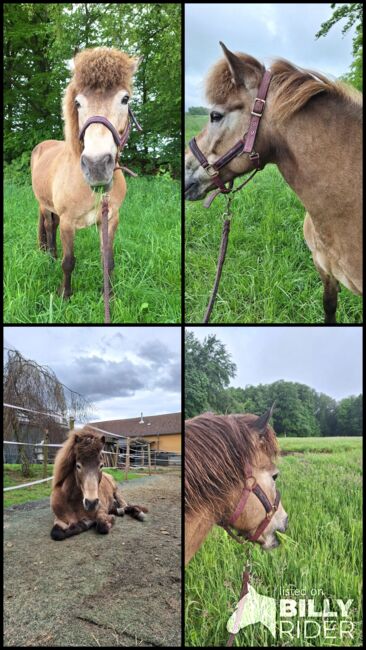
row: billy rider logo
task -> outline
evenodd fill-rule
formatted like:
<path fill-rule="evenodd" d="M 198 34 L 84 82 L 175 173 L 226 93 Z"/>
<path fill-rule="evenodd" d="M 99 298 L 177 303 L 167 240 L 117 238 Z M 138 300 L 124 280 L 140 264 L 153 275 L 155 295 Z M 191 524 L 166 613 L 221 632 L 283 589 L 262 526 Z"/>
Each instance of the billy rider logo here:
<path fill-rule="evenodd" d="M 260 595 L 252 586 L 248 584 L 248 592 L 239 602 L 236 609 L 227 623 L 227 629 L 230 634 L 237 634 L 242 629 L 248 626 L 259 622 L 266 626 L 274 638 L 278 637 L 282 640 L 289 641 L 296 638 L 337 640 L 353 639 L 354 622 L 350 619 L 350 611 L 353 602 L 352 598 L 346 601 L 339 599 L 332 600 L 332 606 L 329 599 L 325 598 L 316 605 L 314 598 L 308 598 L 298 590 L 294 589 L 282 589 L 282 595 L 291 596 L 304 595 L 303 598 L 294 597 L 280 598 L 279 605 L 275 598 Z M 312 589 L 311 596 L 323 596 L 322 590 Z"/>

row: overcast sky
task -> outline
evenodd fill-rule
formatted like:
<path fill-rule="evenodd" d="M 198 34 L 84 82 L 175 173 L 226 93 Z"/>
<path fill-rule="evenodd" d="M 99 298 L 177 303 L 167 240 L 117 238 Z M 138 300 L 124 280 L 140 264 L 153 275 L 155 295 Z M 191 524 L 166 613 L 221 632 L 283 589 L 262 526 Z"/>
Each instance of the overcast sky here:
<path fill-rule="evenodd" d="M 140 416 L 141 411 L 147 416 L 181 411 L 181 333 L 178 327 L 25 327 L 4 327 L 4 344 L 8 347 L 17 349 L 25 357 L 52 368 L 61 382 L 84 396 L 94 403 L 96 408 L 94 420 L 121 419 Z"/>
<path fill-rule="evenodd" d="M 206 105 L 203 80 L 211 66 L 223 55 L 218 41 L 222 40 L 229 49 L 250 54 L 268 66 L 276 57 L 284 58 L 301 67 L 312 69 L 337 77 L 347 72 L 352 61 L 352 38 L 355 32 L 353 26 L 343 37 L 341 31 L 347 21 L 344 19 L 331 28 L 327 35 L 316 40 L 315 36 L 323 22 L 329 19 L 333 13 L 329 3 L 289 3 L 237 4 L 225 3 L 185 4 L 185 53 L 186 77 L 185 95 L 186 109 L 191 106 Z"/>
<path fill-rule="evenodd" d="M 348 396 L 362 394 L 362 328 L 358 327 L 247 327 L 209 327 L 204 328 L 196 327 L 187 328 L 201 341 L 209 334 L 214 334 L 226 347 L 237 367 L 237 374 L 230 384 L 236 387 L 271 383 L 281 379 L 303 383 L 338 400 Z"/>

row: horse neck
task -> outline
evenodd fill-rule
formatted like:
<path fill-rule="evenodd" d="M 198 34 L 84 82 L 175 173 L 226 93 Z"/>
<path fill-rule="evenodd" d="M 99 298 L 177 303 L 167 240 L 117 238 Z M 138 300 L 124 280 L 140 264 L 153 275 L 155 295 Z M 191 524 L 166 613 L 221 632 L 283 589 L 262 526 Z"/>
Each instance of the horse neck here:
<path fill-rule="evenodd" d="M 199 513 L 194 513 L 185 516 L 185 564 L 187 564 L 198 550 L 206 538 L 208 534 L 216 522 L 214 517 L 207 512 L 201 512 Z"/>
<path fill-rule="evenodd" d="M 345 218 L 343 208 L 337 212 L 337 206 L 343 206 L 345 196 L 349 196 L 349 190 L 355 180 L 354 175 L 360 167 L 362 153 L 360 132 L 361 124 L 357 116 L 358 111 L 357 106 L 346 105 L 347 100 L 337 96 L 331 97 L 324 94 L 315 97 L 302 109 L 279 125 L 274 118 L 271 138 L 274 143 L 272 160 L 278 167 L 282 175 L 299 197 L 315 221 L 318 214 L 322 213 L 326 204 L 328 210 L 334 205 L 334 217 Z M 350 119 L 350 112 L 354 113 L 355 118 Z M 330 206 L 328 197 L 333 197 Z"/>

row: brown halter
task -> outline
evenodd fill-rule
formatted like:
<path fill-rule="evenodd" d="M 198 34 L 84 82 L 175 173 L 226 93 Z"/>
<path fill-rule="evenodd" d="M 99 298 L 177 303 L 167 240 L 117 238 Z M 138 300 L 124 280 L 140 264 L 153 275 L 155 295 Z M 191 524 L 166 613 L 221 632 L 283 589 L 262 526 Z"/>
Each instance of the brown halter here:
<path fill-rule="evenodd" d="M 246 469 L 247 475 L 246 482 L 244 486 L 241 498 L 234 512 L 227 523 L 222 521 L 218 524 L 224 528 L 231 537 L 240 543 L 244 543 L 246 541 L 256 542 L 270 522 L 270 521 L 277 510 L 280 502 L 280 493 L 276 488 L 276 494 L 274 503 L 271 505 L 270 501 L 262 489 L 257 483 L 255 478 L 253 475 L 251 466 L 247 464 Z M 263 505 L 266 511 L 266 516 L 259 525 L 253 535 L 245 534 L 235 535 L 232 530 L 234 526 L 235 522 L 244 510 L 249 497 L 251 493 L 254 493 Z M 253 483 L 248 485 L 247 481 L 251 481 Z M 243 541 L 240 537 L 244 537 Z"/>
<path fill-rule="evenodd" d="M 242 188 L 257 172 L 263 168 L 261 163 L 259 154 L 253 150 L 261 118 L 263 114 L 267 95 L 272 75 L 269 71 L 265 72 L 258 90 L 258 95 L 254 103 L 251 113 L 251 119 L 247 133 L 230 149 L 214 163 L 209 163 L 207 159 L 200 149 L 194 136 L 189 143 L 190 150 L 213 181 L 217 185 L 218 189 L 210 194 L 204 206 L 208 208 L 216 196 L 221 193 L 226 194 L 232 191 L 233 181 L 229 181 L 227 187 L 220 176 L 220 169 L 226 165 L 234 158 L 245 153 L 249 154 L 250 159 L 254 166 L 255 170 L 250 177 L 241 185 L 235 191 Z"/>

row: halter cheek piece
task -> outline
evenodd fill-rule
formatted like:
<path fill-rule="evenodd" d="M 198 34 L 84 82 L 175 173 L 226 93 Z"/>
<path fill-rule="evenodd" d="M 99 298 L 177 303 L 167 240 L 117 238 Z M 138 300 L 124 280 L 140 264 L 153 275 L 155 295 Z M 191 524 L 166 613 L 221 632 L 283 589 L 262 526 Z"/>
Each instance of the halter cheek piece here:
<path fill-rule="evenodd" d="M 255 494 L 265 508 L 266 516 L 259 525 L 253 535 L 245 535 L 241 534 L 240 536 L 251 542 L 256 542 L 269 524 L 273 516 L 277 510 L 281 499 L 280 493 L 276 488 L 276 494 L 274 503 L 272 505 L 263 490 L 256 482 L 256 480 L 252 473 L 252 467 L 247 464 L 246 471 L 247 475 L 246 482 L 244 486 L 241 498 L 234 512 L 226 524 L 223 520 L 218 524 L 225 529 L 228 534 L 240 543 L 245 543 L 239 536 L 235 535 L 232 530 L 238 517 L 242 514 L 244 510 L 249 497 L 251 493 Z"/>
<path fill-rule="evenodd" d="M 249 127 L 247 133 L 228 151 L 214 163 L 209 163 L 207 159 L 200 149 L 194 136 L 189 143 L 190 150 L 218 188 L 210 197 L 205 207 L 209 207 L 213 199 L 220 193 L 228 193 L 232 191 L 233 181 L 229 181 L 227 187 L 220 176 L 220 169 L 229 163 L 232 159 L 245 153 L 249 154 L 250 159 L 256 169 L 250 178 L 252 178 L 256 172 L 263 168 L 261 164 L 260 157 L 258 153 L 254 151 L 254 147 L 260 120 L 263 114 L 267 95 L 272 75 L 269 71 L 265 72 L 258 90 L 258 95 L 253 105 Z M 247 181 L 246 181 L 237 189 L 241 189 Z"/>
<path fill-rule="evenodd" d="M 111 122 L 105 116 L 93 116 L 87 119 L 79 134 L 79 140 L 83 141 L 86 129 L 93 123 L 100 123 L 107 127 L 112 134 L 115 143 L 117 147 L 116 164 L 119 156 L 128 140 L 131 128 L 131 119 L 140 133 L 142 129 L 131 109 L 128 105 L 128 118 L 126 127 L 121 136 Z M 114 169 L 120 169 L 118 166 Z"/>

